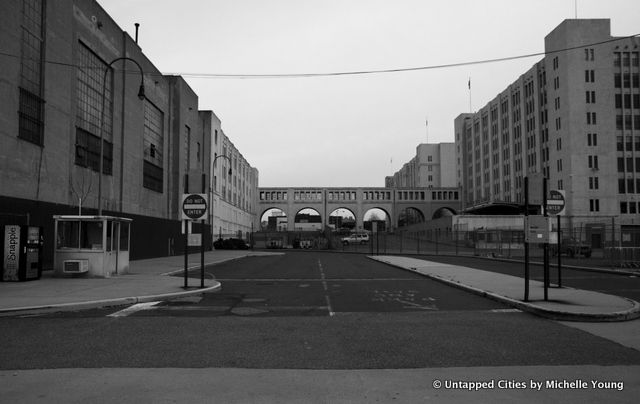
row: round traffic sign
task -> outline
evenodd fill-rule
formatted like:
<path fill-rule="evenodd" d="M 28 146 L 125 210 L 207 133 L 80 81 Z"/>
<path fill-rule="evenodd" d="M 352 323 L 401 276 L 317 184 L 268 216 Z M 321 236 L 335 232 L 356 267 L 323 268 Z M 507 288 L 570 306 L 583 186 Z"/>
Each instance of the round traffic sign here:
<path fill-rule="evenodd" d="M 564 192 L 557 190 L 549 190 L 549 196 L 547 200 L 547 213 L 555 215 L 562 213 L 565 207 L 565 201 Z"/>
<path fill-rule="evenodd" d="M 207 201 L 205 195 L 199 194 L 190 194 L 184 196 L 182 208 L 184 215 L 190 219 L 195 220 L 203 218 L 206 214 L 207 210 Z"/>

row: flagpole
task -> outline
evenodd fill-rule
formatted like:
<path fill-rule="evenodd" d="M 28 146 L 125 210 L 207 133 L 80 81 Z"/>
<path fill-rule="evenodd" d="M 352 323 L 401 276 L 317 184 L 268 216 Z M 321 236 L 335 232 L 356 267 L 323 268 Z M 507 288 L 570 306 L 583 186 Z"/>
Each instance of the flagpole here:
<path fill-rule="evenodd" d="M 426 143 L 428 143 L 428 117 L 425 117 L 426 134 Z"/>
<path fill-rule="evenodd" d="M 470 76 L 468 82 L 469 100 L 469 109 L 470 113 L 473 113 L 472 107 L 471 90 L 471 85 Z"/>

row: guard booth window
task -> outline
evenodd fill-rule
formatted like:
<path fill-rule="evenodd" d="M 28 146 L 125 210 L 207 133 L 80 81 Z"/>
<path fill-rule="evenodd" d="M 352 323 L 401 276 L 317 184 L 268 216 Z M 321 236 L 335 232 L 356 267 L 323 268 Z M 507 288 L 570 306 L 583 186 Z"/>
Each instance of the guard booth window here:
<path fill-rule="evenodd" d="M 80 239 L 81 241 L 80 248 L 85 249 L 91 249 L 102 250 L 102 222 L 88 222 L 80 221 Z"/>
<path fill-rule="evenodd" d="M 57 249 L 70 248 L 79 248 L 79 228 L 80 222 L 60 222 L 58 226 L 57 243 Z"/>
<path fill-rule="evenodd" d="M 61 221 L 58 226 L 57 248 L 60 249 L 71 248 L 75 249 L 79 248 L 86 249 L 102 249 L 102 222 Z"/>

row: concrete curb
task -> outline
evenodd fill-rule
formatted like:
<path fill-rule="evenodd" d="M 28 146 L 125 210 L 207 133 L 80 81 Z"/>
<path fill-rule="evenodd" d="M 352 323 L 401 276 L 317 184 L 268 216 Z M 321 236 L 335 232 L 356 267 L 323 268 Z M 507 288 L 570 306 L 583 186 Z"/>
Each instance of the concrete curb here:
<path fill-rule="evenodd" d="M 524 259 L 516 259 L 497 256 L 493 257 L 478 255 L 458 255 L 445 253 L 437 254 L 410 254 L 388 252 L 382 255 L 404 257 L 409 256 L 418 259 L 417 256 L 423 257 L 427 259 L 430 257 L 456 257 L 480 259 L 487 261 L 495 261 L 513 263 L 520 263 L 524 264 Z M 640 271 L 631 271 L 623 269 L 617 269 L 594 267 L 587 266 L 567 265 L 562 264 L 562 269 L 579 270 L 589 272 L 597 272 L 625 276 L 640 276 Z M 529 265 L 543 266 L 543 262 L 537 261 L 531 261 Z M 557 263 L 553 262 L 550 262 L 550 268 L 557 268 Z"/>
<path fill-rule="evenodd" d="M 554 320 L 582 322 L 617 322 L 633 320 L 640 317 L 640 303 L 623 297 L 620 298 L 630 303 L 632 307 L 628 310 L 608 313 L 581 313 L 553 310 L 531 303 L 525 302 L 480 289 L 458 282 L 435 275 L 422 273 L 416 268 L 409 268 L 386 261 L 374 256 L 367 256 L 371 259 L 385 264 L 416 273 L 445 284 L 454 287 L 500 302 L 504 303 L 516 308 L 536 315 Z"/>
<path fill-rule="evenodd" d="M 79 302 L 64 303 L 38 306 L 30 306 L 4 309 L 0 309 L 0 317 L 50 313 L 66 311 L 75 311 L 117 306 L 129 305 L 159 300 L 169 300 L 181 297 L 196 295 L 207 292 L 219 290 L 221 286 L 220 282 L 214 281 L 212 286 L 179 292 L 174 292 L 161 294 L 130 297 L 126 297 Z"/>

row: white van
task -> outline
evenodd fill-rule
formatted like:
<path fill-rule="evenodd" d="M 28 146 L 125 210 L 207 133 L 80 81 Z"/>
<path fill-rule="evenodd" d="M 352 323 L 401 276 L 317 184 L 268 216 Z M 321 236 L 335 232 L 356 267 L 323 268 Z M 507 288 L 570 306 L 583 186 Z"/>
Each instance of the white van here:
<path fill-rule="evenodd" d="M 356 244 L 365 244 L 369 242 L 369 235 L 365 233 L 358 233 L 347 236 L 341 239 L 343 245 Z"/>

